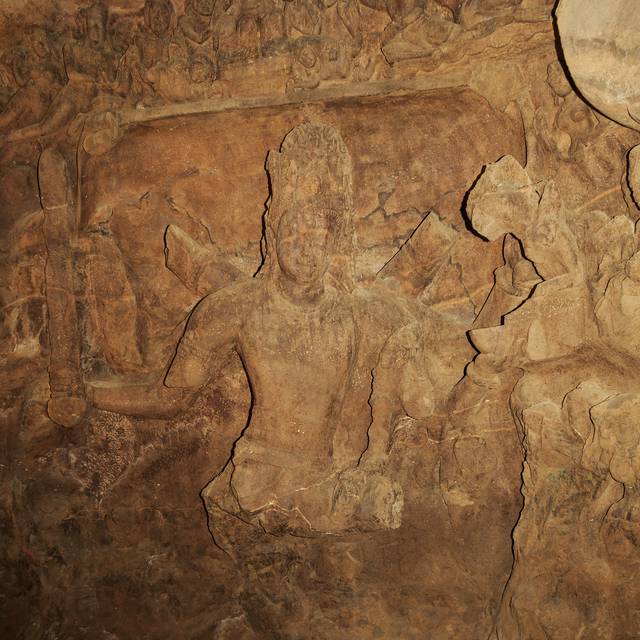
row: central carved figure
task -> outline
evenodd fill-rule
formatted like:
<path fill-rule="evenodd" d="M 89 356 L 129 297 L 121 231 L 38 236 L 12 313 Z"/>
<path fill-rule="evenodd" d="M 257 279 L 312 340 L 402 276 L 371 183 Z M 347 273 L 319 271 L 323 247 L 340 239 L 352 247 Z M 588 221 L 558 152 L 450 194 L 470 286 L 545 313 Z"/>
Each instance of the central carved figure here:
<path fill-rule="evenodd" d="M 356 330 L 349 297 L 326 282 L 328 269 L 348 225 L 350 209 L 350 162 L 346 148 L 334 130 L 318 125 L 302 125 L 286 137 L 281 152 L 269 154 L 268 166 L 275 190 L 266 219 L 268 256 L 261 276 L 230 286 L 205 298 L 194 311 L 165 382 L 169 387 L 200 387 L 211 378 L 211 356 L 223 347 L 233 347 L 243 362 L 252 394 L 252 408 L 248 427 L 237 442 L 232 459 L 221 477 L 228 481 L 240 509 L 253 513 L 277 503 L 282 508 L 293 508 L 296 495 L 332 473 L 333 437 L 340 422 L 344 397 L 356 350 Z"/>
<path fill-rule="evenodd" d="M 226 466 L 203 491 L 214 538 L 224 541 L 239 519 L 265 530 L 309 535 L 340 534 L 400 526 L 403 499 L 401 488 L 382 473 L 395 418 L 406 413 L 418 418 L 428 414 L 432 400 L 417 371 L 419 332 L 407 311 L 371 290 L 354 291 L 351 266 L 352 228 L 351 161 L 345 145 L 336 130 L 325 125 L 307 123 L 294 128 L 286 137 L 279 152 L 270 152 L 267 163 L 273 193 L 265 218 L 265 260 L 256 277 L 242 279 L 203 298 L 192 313 L 162 383 L 144 393 L 129 387 L 95 386 L 94 404 L 116 412 L 160 416 L 172 415 L 188 406 L 194 394 L 213 378 L 221 352 L 235 351 L 243 364 L 252 398 L 247 425 L 235 442 Z M 363 336 L 373 321 L 375 340 Z"/>

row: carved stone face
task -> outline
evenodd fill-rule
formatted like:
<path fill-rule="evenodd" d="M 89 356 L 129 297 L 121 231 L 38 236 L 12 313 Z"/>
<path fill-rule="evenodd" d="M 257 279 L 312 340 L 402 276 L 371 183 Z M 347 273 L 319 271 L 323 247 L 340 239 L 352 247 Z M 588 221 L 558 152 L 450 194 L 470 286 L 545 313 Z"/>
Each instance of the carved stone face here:
<path fill-rule="evenodd" d="M 212 14 L 215 3 L 215 0 L 193 0 L 193 7 L 195 11 L 199 14 L 208 16 Z"/>
<path fill-rule="evenodd" d="M 171 26 L 172 14 L 172 5 L 166 0 L 148 0 L 148 4 L 145 12 L 148 26 L 153 33 L 158 37 L 163 37 L 169 30 Z"/>
<path fill-rule="evenodd" d="M 119 18 L 112 21 L 109 28 L 110 42 L 115 52 L 122 54 L 126 51 L 133 38 L 134 28 L 134 24 L 132 20 L 123 18 Z"/>
<path fill-rule="evenodd" d="M 310 69 L 314 67 L 317 61 L 317 56 L 314 50 L 309 46 L 305 46 L 299 51 L 298 56 L 298 60 L 305 68 Z"/>
<path fill-rule="evenodd" d="M 99 45 L 103 43 L 105 39 L 106 26 L 104 22 L 102 13 L 97 10 L 90 10 L 87 15 L 86 22 L 86 32 L 88 41 L 93 45 Z"/>
<path fill-rule="evenodd" d="M 276 239 L 278 262 L 281 269 L 285 276 L 294 281 L 304 284 L 311 284 L 320 280 L 325 274 L 328 264 L 333 235 L 328 214 L 310 206 L 299 211 L 289 211 L 284 214 L 279 225 Z"/>

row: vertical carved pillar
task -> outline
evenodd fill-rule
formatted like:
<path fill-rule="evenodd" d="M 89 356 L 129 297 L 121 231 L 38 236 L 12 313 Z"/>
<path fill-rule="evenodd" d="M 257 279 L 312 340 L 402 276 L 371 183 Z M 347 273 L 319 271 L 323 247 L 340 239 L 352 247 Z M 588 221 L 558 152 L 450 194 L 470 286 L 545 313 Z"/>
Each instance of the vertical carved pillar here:
<path fill-rule="evenodd" d="M 44 213 L 44 233 L 47 250 L 47 261 L 45 270 L 50 350 L 49 376 L 51 396 L 48 406 L 48 413 L 53 421 L 63 426 L 70 427 L 78 423 L 85 413 L 87 404 L 84 398 L 84 387 L 80 370 L 80 342 L 73 282 L 73 262 L 72 243 L 76 225 L 73 202 L 67 163 L 59 152 L 47 148 L 41 155 L 38 168 L 38 175 L 41 203 Z"/>

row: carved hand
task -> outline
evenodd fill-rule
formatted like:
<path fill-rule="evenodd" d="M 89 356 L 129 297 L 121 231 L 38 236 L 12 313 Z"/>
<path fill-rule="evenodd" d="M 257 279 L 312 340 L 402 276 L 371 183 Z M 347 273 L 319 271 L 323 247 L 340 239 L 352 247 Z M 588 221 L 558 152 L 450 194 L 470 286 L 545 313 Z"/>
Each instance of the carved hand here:
<path fill-rule="evenodd" d="M 48 414 L 52 421 L 61 426 L 69 428 L 76 426 L 87 415 L 90 405 L 86 398 L 69 396 L 67 397 L 60 397 L 52 398 L 48 401 L 47 408 Z"/>

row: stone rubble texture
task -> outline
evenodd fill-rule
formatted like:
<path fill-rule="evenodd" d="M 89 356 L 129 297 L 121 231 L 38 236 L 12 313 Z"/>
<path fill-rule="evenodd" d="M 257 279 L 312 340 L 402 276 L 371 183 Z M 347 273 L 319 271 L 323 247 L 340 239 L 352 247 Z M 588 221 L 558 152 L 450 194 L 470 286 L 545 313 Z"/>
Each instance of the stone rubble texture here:
<path fill-rule="evenodd" d="M 640 110 L 637 86 L 638 12 L 625 0 L 117 0 L 85 4 L 72 0 L 0 0 L 0 637 L 30 640 L 375 640 L 629 640 L 640 637 L 640 237 Z"/>

